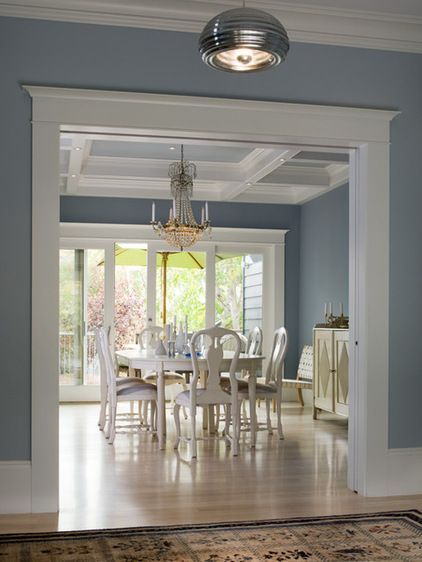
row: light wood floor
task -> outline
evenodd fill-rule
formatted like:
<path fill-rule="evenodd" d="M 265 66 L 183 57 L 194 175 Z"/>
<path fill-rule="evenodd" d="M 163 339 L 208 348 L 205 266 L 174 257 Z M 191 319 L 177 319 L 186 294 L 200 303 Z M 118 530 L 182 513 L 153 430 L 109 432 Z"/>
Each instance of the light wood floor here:
<path fill-rule="evenodd" d="M 208 440 L 199 443 L 197 461 L 188 461 L 187 445 L 182 443 L 179 455 L 172 449 L 173 420 L 168 416 L 170 438 L 165 451 L 159 451 L 157 441 L 147 434 L 137 435 L 118 434 L 114 446 L 109 446 L 97 426 L 98 405 L 65 405 L 60 407 L 60 487 L 61 509 L 59 514 L 0 516 L 0 533 L 26 531 L 40 531 L 100 528 L 264 519 L 295 516 L 367 512 L 403 508 L 422 508 L 422 496 L 365 499 L 346 489 L 347 454 L 347 420 L 323 413 L 320 420 L 313 421 L 310 409 L 288 404 L 284 406 L 285 441 L 279 441 L 276 435 L 269 437 L 266 432 L 260 432 L 255 452 L 248 447 L 246 434 L 242 435 L 241 456 L 233 458 L 222 441 Z"/>

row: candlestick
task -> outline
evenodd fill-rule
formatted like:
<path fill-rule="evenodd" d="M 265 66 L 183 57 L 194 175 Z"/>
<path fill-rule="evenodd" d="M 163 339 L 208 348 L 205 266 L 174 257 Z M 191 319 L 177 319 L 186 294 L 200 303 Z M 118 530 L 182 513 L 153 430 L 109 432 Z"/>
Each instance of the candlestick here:
<path fill-rule="evenodd" d="M 327 318 L 327 304 L 325 301 L 324 306 L 324 317 Z"/>
<path fill-rule="evenodd" d="M 152 222 L 155 222 L 155 202 L 153 202 L 152 205 Z"/>
<path fill-rule="evenodd" d="M 330 316 L 332 313 L 332 302 L 328 302 L 328 312 Z"/>
<path fill-rule="evenodd" d="M 343 316 L 343 304 L 344 303 L 340 302 L 340 316 Z"/>

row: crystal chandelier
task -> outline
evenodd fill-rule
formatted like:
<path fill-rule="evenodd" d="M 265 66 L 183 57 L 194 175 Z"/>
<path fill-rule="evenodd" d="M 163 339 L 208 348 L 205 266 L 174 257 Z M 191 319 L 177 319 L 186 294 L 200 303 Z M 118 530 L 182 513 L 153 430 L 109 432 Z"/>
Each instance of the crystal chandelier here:
<path fill-rule="evenodd" d="M 180 162 L 174 162 L 170 164 L 168 174 L 171 181 L 171 193 L 173 197 L 173 205 L 169 212 L 169 220 L 164 224 L 160 221 L 155 221 L 155 202 L 152 206 L 152 218 L 151 223 L 154 230 L 162 238 L 171 246 L 182 250 L 191 246 L 200 240 L 205 232 L 211 233 L 211 224 L 208 217 L 208 202 L 202 209 L 201 224 L 197 223 L 193 213 L 190 199 L 193 191 L 193 181 L 196 176 L 196 165 L 184 159 L 183 144 L 181 147 L 181 158 Z"/>

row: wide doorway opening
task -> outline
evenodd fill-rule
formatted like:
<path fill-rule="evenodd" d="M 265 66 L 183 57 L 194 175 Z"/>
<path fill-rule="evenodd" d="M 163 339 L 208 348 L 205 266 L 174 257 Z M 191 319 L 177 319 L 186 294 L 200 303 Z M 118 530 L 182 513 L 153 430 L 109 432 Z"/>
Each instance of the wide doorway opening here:
<path fill-rule="evenodd" d="M 160 136 L 175 139 L 211 139 L 222 143 L 255 144 L 270 149 L 347 152 L 350 156 L 350 293 L 349 306 L 353 341 L 365 344 L 350 349 L 351 395 L 348 486 L 365 494 L 374 493 L 386 484 L 378 478 L 386 445 L 386 382 L 383 375 L 388 367 L 388 321 L 381 323 L 386 329 L 371 330 L 369 325 L 376 316 L 369 313 L 373 309 L 388 319 L 388 291 L 378 283 L 375 291 L 371 280 L 380 278 L 380 269 L 388 280 L 388 236 L 381 239 L 379 234 L 381 226 L 388 234 L 388 165 L 388 131 L 385 124 L 395 115 L 391 112 L 328 108 L 298 107 L 287 104 L 263 104 L 269 113 L 259 112 L 260 103 L 241 102 L 200 99 L 199 105 L 210 110 L 202 113 L 193 110 L 197 106 L 193 100 L 171 98 L 173 103 L 179 103 L 181 111 L 171 113 L 175 119 L 171 120 L 163 97 L 117 94 L 104 97 L 104 104 L 97 105 L 99 93 L 87 94 L 74 105 L 71 92 L 51 91 L 45 96 L 43 89 L 31 88 L 31 93 L 41 101 L 34 111 L 34 142 L 33 323 L 33 455 L 32 459 L 33 509 L 43 510 L 57 502 L 57 459 L 54 436 L 58 426 L 54 422 L 57 411 L 54 407 L 40 409 L 41 404 L 58 404 L 57 379 L 58 350 L 45 342 L 58 338 L 58 311 L 40 292 L 41 283 L 58 295 L 58 277 L 49 279 L 45 272 L 57 268 L 59 251 L 58 210 L 51 195 L 57 192 L 59 169 L 51 163 L 59 161 L 60 132 L 93 132 L 100 135 L 112 131 L 119 135 L 147 135 L 160 130 Z M 284 287 L 275 286 L 276 278 L 280 278 L 281 264 L 269 233 L 263 229 L 264 244 L 269 244 L 268 255 L 273 258 L 271 275 L 263 292 L 264 300 L 272 297 L 273 305 L 264 321 L 275 327 L 284 316 Z M 125 235 L 116 236 L 114 240 L 145 240 L 137 225 L 128 225 Z M 101 226 L 94 222 L 88 225 L 89 238 L 101 238 Z M 367 219 L 370 210 L 378 216 L 376 235 Z M 244 236 L 242 243 L 254 243 L 255 234 L 242 228 Z M 48 119 L 51 96 L 60 101 Z M 226 226 L 216 243 L 229 241 Z M 218 133 L 209 117 L 218 115 Z M 240 186 L 232 186 L 231 195 L 236 197 Z M 357 416 L 357 406 L 366 412 L 366 416 Z M 120 103 L 127 113 L 114 111 Z M 366 447 L 370 434 L 378 438 L 370 440 L 372 447 Z M 371 256 L 375 251 L 377 256 L 376 269 Z M 380 408 L 368 408 L 368 400 L 374 407 L 374 400 Z M 231 117 L 226 121 L 220 117 L 228 112 Z M 249 120 L 240 119 L 246 110 Z M 47 366 L 48 377 L 41 375 L 41 363 L 43 374 Z M 135 98 L 138 112 L 132 111 Z M 119 124 L 114 121 L 113 115 L 119 115 Z M 36 327 L 48 326 L 44 333 Z M 354 401 L 359 389 L 359 405 Z M 215 257 L 209 262 L 215 270 Z M 49 414 L 53 423 L 45 424 Z M 371 198 L 367 193 L 371 184 Z M 370 413 L 377 410 L 376 418 Z M 372 209 L 374 199 L 378 204 Z"/>

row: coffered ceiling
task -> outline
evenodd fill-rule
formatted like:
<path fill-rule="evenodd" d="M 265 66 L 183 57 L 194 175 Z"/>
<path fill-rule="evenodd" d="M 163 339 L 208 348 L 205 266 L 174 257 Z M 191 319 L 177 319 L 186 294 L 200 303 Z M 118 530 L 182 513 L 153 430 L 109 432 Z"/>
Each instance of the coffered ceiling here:
<path fill-rule="evenodd" d="M 247 6 L 264 9 L 279 18 L 285 26 L 292 41 L 339 45 L 422 53 L 422 0 L 296 0 L 292 2 L 281 0 L 247 0 Z M 207 20 L 221 11 L 242 5 L 241 0 L 12 0 L 0 1 L 0 16 L 22 17 L 123 26 L 194 32 L 199 32 Z"/>
<path fill-rule="evenodd" d="M 300 204 L 348 182 L 348 155 L 340 152 L 310 152 L 287 146 L 269 147 L 230 143 L 219 144 L 214 141 L 184 141 L 185 158 L 196 164 L 198 173 L 194 183 L 193 199 L 215 201 L 235 201 L 269 203 Z M 73 195 L 170 199 L 170 185 L 167 166 L 180 158 L 180 144 L 165 139 L 98 134 L 62 133 L 60 159 L 61 195 Z"/>

